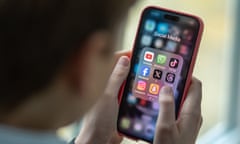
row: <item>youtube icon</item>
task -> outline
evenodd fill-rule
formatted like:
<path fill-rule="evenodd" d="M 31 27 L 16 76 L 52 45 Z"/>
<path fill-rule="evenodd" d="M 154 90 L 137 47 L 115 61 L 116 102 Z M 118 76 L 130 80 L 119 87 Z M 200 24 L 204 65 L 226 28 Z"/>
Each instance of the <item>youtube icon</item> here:
<path fill-rule="evenodd" d="M 148 62 L 152 62 L 154 58 L 154 53 L 149 51 L 146 51 L 144 55 L 144 60 Z"/>

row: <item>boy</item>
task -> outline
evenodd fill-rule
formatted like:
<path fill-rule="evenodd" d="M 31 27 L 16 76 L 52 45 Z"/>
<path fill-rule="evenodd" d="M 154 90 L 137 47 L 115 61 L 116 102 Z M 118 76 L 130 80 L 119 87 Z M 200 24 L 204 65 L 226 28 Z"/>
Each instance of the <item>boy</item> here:
<path fill-rule="evenodd" d="M 55 131 L 59 128 L 80 119 L 85 115 L 83 127 L 78 137 L 72 143 L 81 144 L 100 144 L 113 143 L 110 139 L 116 130 L 115 128 L 118 109 L 117 98 L 117 94 L 122 83 L 126 78 L 130 66 L 128 57 L 120 55 L 117 57 L 113 58 L 113 53 L 116 42 L 117 32 L 120 22 L 133 1 L 127 0 L 120 1 L 112 0 L 90 0 L 86 1 L 66 0 L 54 0 L 50 1 L 46 0 L 4 0 L 0 2 L 0 64 L 1 68 L 0 75 L 0 89 L 1 93 L 0 100 L 0 143 L 7 144 L 46 144 L 60 144 L 64 143 L 55 135 Z M 174 114 L 174 102 L 171 88 L 166 87 L 162 89 L 159 101 L 161 106 L 157 127 L 155 139 L 155 144 L 170 144 L 174 143 L 183 144 L 187 144 L 194 143 L 201 124 L 201 111 L 200 107 L 201 99 L 201 85 L 198 80 L 193 79 L 192 85 L 178 121 L 175 121 Z M 118 60 L 118 61 L 112 72 L 113 63 Z"/>

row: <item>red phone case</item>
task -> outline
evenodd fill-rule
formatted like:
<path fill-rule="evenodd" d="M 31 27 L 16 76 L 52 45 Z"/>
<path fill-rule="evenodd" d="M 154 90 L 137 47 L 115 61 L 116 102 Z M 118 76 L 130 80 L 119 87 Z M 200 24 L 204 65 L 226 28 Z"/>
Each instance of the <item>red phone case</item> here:
<path fill-rule="evenodd" d="M 164 8 L 152 6 L 151 6 L 144 8 L 143 12 L 147 9 L 151 8 L 155 9 L 159 9 L 165 11 L 174 13 L 191 17 L 195 18 L 199 22 L 200 26 L 197 38 L 196 43 L 193 54 L 192 59 L 189 70 L 187 78 L 186 83 L 184 90 L 182 99 L 180 104 L 179 111 L 177 115 L 177 117 L 179 117 L 182 107 L 187 95 L 188 90 L 191 84 L 192 75 L 194 66 L 196 61 L 197 55 L 199 48 L 202 37 L 203 30 L 204 28 L 204 24 L 201 18 L 197 16 L 189 14 L 187 14 L 183 12 L 179 12 L 172 10 L 171 10 Z M 126 81 L 122 84 L 122 85 L 119 92 L 118 97 L 118 101 L 120 105 L 121 102 L 123 93 Z M 119 135 L 124 136 L 137 141 L 139 139 L 133 138 L 131 137 L 123 134 L 119 132 L 118 133 Z M 128 55 L 131 60 L 132 60 L 132 53 Z M 135 37 L 135 42 L 136 40 L 136 36 L 137 38 L 138 32 Z M 142 17 L 143 13 L 142 13 L 140 21 L 142 20 Z M 140 24 L 140 23 L 139 23 L 138 28 L 139 30 Z M 132 50 L 133 52 L 134 50 L 134 49 Z M 135 48 L 135 46 L 133 47 Z"/>

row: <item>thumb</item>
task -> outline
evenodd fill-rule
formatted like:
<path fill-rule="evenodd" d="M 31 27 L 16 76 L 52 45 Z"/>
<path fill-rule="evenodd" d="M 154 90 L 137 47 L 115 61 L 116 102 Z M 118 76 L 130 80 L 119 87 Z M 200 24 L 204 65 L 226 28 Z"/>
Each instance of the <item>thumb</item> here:
<path fill-rule="evenodd" d="M 170 135 L 169 132 L 173 132 L 173 129 L 174 131 L 176 127 L 175 124 L 175 104 L 174 99 L 173 92 L 171 87 L 163 87 L 160 92 L 159 97 L 160 108 L 157 122 L 156 126 L 155 143 L 157 140 L 157 142 L 165 140 L 168 141 L 168 137 L 166 140 L 166 136 L 167 137 Z"/>
<path fill-rule="evenodd" d="M 107 88 L 106 87 L 106 91 L 112 95 L 112 94 L 116 95 L 118 92 L 122 84 L 126 78 L 128 74 L 130 67 L 130 61 L 128 57 L 127 56 L 123 56 L 121 57 L 120 57 L 110 77 Z"/>
<path fill-rule="evenodd" d="M 160 108 L 159 113 L 158 122 L 162 124 L 167 124 L 175 122 L 175 104 L 174 99 L 173 92 L 171 87 L 163 87 L 161 90 L 159 97 Z"/>
<path fill-rule="evenodd" d="M 115 131 L 107 144 L 121 144 L 121 143 L 123 139 L 123 137 L 121 136 L 116 132 Z"/>

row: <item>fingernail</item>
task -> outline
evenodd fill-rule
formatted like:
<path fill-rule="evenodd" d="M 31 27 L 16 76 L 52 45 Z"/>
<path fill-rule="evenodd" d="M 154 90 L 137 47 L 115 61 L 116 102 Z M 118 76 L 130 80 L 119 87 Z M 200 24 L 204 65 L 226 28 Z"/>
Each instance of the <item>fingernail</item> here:
<path fill-rule="evenodd" d="M 119 59 L 118 64 L 125 66 L 128 66 L 130 62 L 129 63 L 129 58 L 125 56 L 123 56 Z"/>
<path fill-rule="evenodd" d="M 164 86 L 161 90 L 161 93 L 168 95 L 172 95 L 173 93 L 172 88 L 168 86 Z"/>

